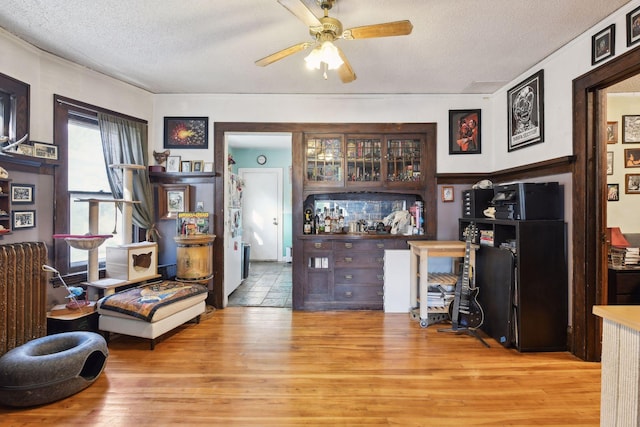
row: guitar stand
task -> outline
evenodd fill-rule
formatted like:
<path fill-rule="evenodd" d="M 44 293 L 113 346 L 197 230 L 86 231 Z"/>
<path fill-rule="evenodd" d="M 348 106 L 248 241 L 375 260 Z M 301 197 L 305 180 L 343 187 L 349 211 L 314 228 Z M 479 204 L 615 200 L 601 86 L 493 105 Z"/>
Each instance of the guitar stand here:
<path fill-rule="evenodd" d="M 439 329 L 436 331 L 441 332 L 452 332 L 458 334 L 466 334 L 474 337 L 480 341 L 485 347 L 490 348 L 489 344 L 481 337 L 475 329 L 465 328 L 451 327 L 453 328 L 447 328 Z"/>

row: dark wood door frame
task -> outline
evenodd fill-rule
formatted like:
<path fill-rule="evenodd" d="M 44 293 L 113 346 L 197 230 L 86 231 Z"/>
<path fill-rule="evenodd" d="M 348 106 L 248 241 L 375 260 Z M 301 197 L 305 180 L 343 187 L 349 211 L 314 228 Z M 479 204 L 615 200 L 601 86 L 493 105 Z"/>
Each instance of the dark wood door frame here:
<path fill-rule="evenodd" d="M 575 161 L 572 175 L 573 187 L 573 266 L 572 342 L 570 346 L 573 353 L 582 359 L 590 361 L 600 360 L 600 348 L 601 332 L 600 322 L 592 313 L 592 306 L 606 302 L 602 294 L 602 285 L 606 280 L 607 265 L 606 242 L 606 150 L 603 145 L 606 119 L 606 100 L 604 90 L 610 86 L 640 73 L 640 48 L 636 48 L 573 80 L 573 146 Z"/>

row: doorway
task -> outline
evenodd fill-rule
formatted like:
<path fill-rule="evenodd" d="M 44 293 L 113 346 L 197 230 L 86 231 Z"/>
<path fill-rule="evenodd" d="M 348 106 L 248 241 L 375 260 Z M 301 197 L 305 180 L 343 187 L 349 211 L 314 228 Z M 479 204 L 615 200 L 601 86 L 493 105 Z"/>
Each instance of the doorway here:
<path fill-rule="evenodd" d="M 606 156 L 606 104 L 606 88 L 632 77 L 640 73 L 640 48 L 636 48 L 573 80 L 573 144 L 575 160 L 573 174 L 573 304 L 572 308 L 573 322 L 571 349 L 576 356 L 588 361 L 596 361 L 600 359 L 601 349 L 601 322 L 592 313 L 592 306 L 605 303 L 602 285 L 607 279 L 606 222 L 607 185 L 606 174 L 607 161 Z"/>
<path fill-rule="evenodd" d="M 231 271 L 218 271 L 225 284 L 224 306 L 291 307 L 292 293 L 291 264 L 286 262 L 287 246 L 291 246 L 292 231 L 291 186 L 290 172 L 292 163 L 291 133 L 253 131 L 238 128 L 225 130 L 223 134 L 224 159 L 227 159 L 227 169 L 224 174 L 234 179 L 224 179 L 223 194 L 227 195 L 237 185 L 240 193 L 237 211 L 241 217 L 239 230 L 232 234 L 228 233 L 228 223 L 224 222 L 224 266 L 234 264 L 229 261 L 237 257 L 242 273 L 239 277 L 234 277 L 237 269 L 233 267 Z M 235 247 L 242 247 L 240 257 Z"/>

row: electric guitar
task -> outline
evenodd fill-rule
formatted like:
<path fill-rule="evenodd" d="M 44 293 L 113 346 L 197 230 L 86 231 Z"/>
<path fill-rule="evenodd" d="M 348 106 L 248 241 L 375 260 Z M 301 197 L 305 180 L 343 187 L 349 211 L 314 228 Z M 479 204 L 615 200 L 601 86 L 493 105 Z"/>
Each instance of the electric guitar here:
<path fill-rule="evenodd" d="M 456 283 L 455 295 L 454 300 L 449 306 L 449 314 L 453 325 L 452 329 L 457 330 L 459 327 L 469 329 L 475 329 L 481 326 L 484 320 L 484 313 L 477 300 L 478 288 L 470 286 L 470 257 L 471 245 L 478 232 L 475 224 L 471 223 L 466 228 L 464 233 L 466 237 L 465 257 L 464 262 L 463 273 Z"/>

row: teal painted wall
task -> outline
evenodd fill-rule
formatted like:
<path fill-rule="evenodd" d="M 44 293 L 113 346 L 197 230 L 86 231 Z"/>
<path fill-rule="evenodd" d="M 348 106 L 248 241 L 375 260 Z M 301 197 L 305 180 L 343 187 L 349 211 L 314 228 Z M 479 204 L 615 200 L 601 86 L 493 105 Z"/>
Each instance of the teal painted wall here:
<path fill-rule="evenodd" d="M 283 198 L 282 202 L 283 222 L 283 258 L 286 254 L 286 248 L 292 246 L 292 198 L 291 194 L 292 186 L 290 169 L 291 170 L 292 155 L 290 149 L 244 149 L 236 147 L 228 149 L 236 163 L 232 167 L 232 173 L 238 173 L 238 168 L 278 168 L 282 169 L 283 183 Z M 267 162 L 263 166 L 257 163 L 256 158 L 262 154 L 267 157 Z"/>

